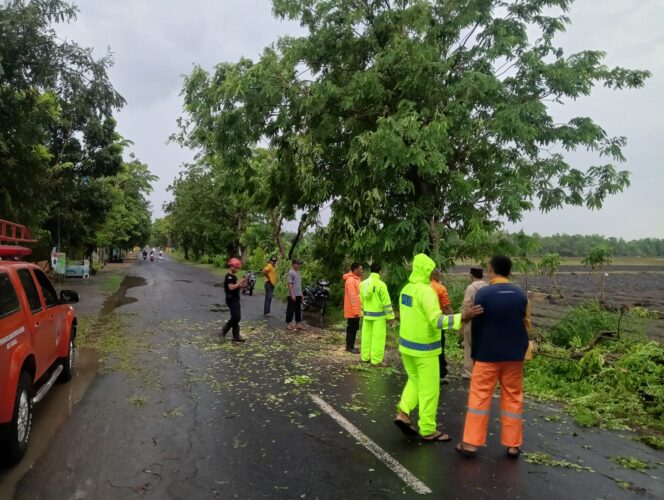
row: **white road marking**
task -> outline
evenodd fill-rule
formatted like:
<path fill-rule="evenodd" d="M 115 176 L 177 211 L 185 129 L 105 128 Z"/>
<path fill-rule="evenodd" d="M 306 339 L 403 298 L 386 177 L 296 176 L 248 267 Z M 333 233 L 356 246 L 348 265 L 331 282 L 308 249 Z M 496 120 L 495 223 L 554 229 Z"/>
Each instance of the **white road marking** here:
<path fill-rule="evenodd" d="M 409 471 L 378 445 L 332 407 L 316 394 L 309 395 L 316 404 L 376 457 L 418 494 L 429 494 L 433 491 Z"/>

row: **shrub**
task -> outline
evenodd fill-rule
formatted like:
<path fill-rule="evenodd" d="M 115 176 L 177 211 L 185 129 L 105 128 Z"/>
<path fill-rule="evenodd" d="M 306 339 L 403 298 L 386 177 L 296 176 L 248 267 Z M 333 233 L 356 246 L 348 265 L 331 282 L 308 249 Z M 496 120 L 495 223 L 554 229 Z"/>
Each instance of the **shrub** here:
<path fill-rule="evenodd" d="M 602 331 L 611 331 L 617 328 L 618 315 L 602 308 L 600 304 L 594 300 L 572 308 L 549 331 L 549 340 L 555 345 L 561 347 L 569 347 L 574 346 L 579 347 L 588 344 L 596 334 Z"/>
<path fill-rule="evenodd" d="M 226 261 L 224 257 L 220 255 L 216 255 L 213 259 L 213 265 L 218 268 L 224 268 L 226 265 Z"/>

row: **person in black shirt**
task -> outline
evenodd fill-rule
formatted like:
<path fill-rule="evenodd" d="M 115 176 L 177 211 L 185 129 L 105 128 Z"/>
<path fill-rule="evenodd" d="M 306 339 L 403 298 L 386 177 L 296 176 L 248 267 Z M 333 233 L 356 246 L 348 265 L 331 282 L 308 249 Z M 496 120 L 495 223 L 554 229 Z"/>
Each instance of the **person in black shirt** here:
<path fill-rule="evenodd" d="M 222 337 L 225 337 L 228 331 L 232 329 L 233 341 L 242 342 L 246 340 L 240 336 L 240 332 L 239 323 L 241 318 L 240 299 L 240 291 L 246 284 L 246 277 L 239 281 L 236 275 L 241 266 L 241 261 L 236 258 L 231 258 L 228 263 L 230 272 L 225 275 L 224 284 L 224 288 L 226 295 L 226 304 L 228 305 L 230 313 L 230 318 L 222 329 Z"/>

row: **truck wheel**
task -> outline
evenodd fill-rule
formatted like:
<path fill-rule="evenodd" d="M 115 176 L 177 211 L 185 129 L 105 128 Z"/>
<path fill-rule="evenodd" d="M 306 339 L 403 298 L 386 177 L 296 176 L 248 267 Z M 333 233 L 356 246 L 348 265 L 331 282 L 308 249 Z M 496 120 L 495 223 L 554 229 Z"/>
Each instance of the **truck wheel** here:
<path fill-rule="evenodd" d="M 9 424 L 5 445 L 6 454 L 4 458 L 9 465 L 13 465 L 19 462 L 23 458 L 28 447 L 31 431 L 33 411 L 32 400 L 32 380 L 28 373 L 24 371 L 20 373 L 14 406 L 14 412 L 12 420 Z"/>
<path fill-rule="evenodd" d="M 62 358 L 61 357 L 59 361 L 63 368 L 57 381 L 64 383 L 68 382 L 72 379 L 75 359 L 75 345 L 73 336 L 74 332 L 73 327 L 70 333 L 68 354 L 67 357 Z"/>

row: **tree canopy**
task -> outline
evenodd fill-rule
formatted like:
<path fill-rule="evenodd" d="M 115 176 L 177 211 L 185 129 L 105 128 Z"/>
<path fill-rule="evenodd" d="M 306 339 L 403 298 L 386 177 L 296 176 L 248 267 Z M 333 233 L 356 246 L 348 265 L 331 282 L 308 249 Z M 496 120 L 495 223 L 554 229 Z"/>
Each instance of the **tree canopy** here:
<path fill-rule="evenodd" d="M 136 192 L 128 191 L 119 196 L 118 186 L 130 186 L 123 177 L 136 166 L 134 161 L 124 163 L 123 152 L 128 142 L 118 134 L 113 114 L 125 104 L 111 83 L 107 72 L 113 61 L 110 53 L 99 59 L 94 57 L 92 50 L 70 41 L 58 39 L 55 24 L 75 22 L 77 8 L 65 0 L 10 0 L 0 5 L 0 172 L 0 213 L 4 217 L 32 226 L 46 248 L 56 242 L 60 232 L 62 245 L 75 252 L 88 253 L 101 241 L 109 241 L 107 216 L 118 218 L 118 205 L 125 195 L 134 200 Z M 149 186 L 141 185 L 141 214 L 133 213 L 149 233 L 150 210 L 143 197 L 149 192 Z M 126 206 L 129 211 L 137 208 Z"/>
<path fill-rule="evenodd" d="M 567 54 L 556 43 L 556 35 L 566 29 L 571 0 L 362 0 L 273 0 L 273 13 L 280 18 L 299 21 L 308 33 L 300 37 L 283 37 L 266 49 L 257 61 L 222 62 L 210 73 L 198 66 L 186 77 L 183 90 L 185 110 L 176 139 L 197 151 L 197 167 L 211 168 L 235 184 L 250 182 L 257 146 L 267 146 L 274 158 L 266 199 L 288 219 L 299 217 L 305 228 L 329 208 L 329 223 L 318 231 L 318 243 L 328 260 L 340 262 L 346 256 L 398 264 L 423 250 L 438 259 L 469 253 L 468 240 L 479 243 L 506 221 L 518 221 L 525 211 L 536 208 L 546 211 L 574 204 L 598 210 L 607 196 L 629 186 L 629 173 L 617 166 L 624 161 L 625 137 L 612 137 L 590 117 L 580 116 L 559 124 L 551 114 L 550 104 L 562 104 L 589 95 L 598 84 L 616 90 L 643 86 L 649 72 L 606 67 L 601 50 Z M 596 153 L 596 164 L 572 165 L 564 153 L 582 148 Z"/>

